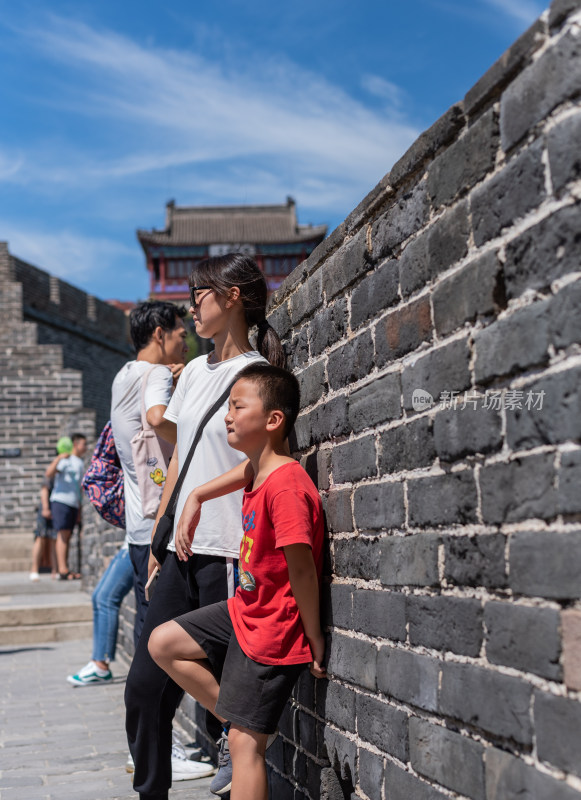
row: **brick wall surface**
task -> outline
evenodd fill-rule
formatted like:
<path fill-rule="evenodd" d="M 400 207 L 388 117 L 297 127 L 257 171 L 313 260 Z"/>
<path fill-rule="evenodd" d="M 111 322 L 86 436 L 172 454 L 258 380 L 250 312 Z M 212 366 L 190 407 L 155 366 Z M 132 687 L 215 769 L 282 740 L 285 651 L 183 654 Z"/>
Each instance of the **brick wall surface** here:
<path fill-rule="evenodd" d="M 296 426 L 294 447 L 324 497 L 329 528 L 324 611 L 328 634 L 329 682 L 302 678 L 281 721 L 281 735 L 269 753 L 271 790 L 278 799 L 363 797 L 372 800 L 581 798 L 581 246 L 581 9 L 578 1 L 557 0 L 467 94 L 425 133 L 336 231 L 288 279 L 272 300 L 270 321 L 282 335 L 302 389 L 302 409 Z"/>
<path fill-rule="evenodd" d="M 125 315 L 121 312 L 11 255 L 6 243 L 0 243 L 0 309 L 4 323 L 0 335 L 0 482 L 0 529 L 4 532 L 33 532 L 40 486 L 46 468 L 54 456 L 55 443 L 60 436 L 78 431 L 86 434 L 91 452 L 96 435 L 109 416 L 111 383 L 116 372 L 130 356 Z M 20 450 L 19 455 L 6 457 L 3 451 Z"/>

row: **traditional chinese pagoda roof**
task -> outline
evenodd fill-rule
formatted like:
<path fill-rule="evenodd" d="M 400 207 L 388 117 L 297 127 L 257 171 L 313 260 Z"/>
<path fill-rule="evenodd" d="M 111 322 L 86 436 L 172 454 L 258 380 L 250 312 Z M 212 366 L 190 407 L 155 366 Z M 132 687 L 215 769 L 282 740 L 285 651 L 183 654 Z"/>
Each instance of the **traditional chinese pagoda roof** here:
<path fill-rule="evenodd" d="M 327 231 L 327 225 L 301 225 L 297 223 L 295 201 L 289 197 L 286 204 L 282 205 L 209 206 L 191 207 L 177 207 L 172 200 L 166 207 L 166 230 L 137 230 L 137 236 L 142 245 L 166 245 L 173 246 L 237 243 L 237 244 L 250 243 L 254 244 L 303 242 L 323 239 Z"/>

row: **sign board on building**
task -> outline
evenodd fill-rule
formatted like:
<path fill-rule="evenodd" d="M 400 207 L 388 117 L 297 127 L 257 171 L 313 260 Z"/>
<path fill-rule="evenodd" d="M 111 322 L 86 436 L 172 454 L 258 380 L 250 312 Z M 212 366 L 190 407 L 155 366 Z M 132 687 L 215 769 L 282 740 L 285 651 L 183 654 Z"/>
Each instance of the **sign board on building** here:
<path fill-rule="evenodd" d="M 255 245 L 249 244 L 209 244 L 209 256 L 222 256 L 234 252 L 250 256 L 254 256 L 256 253 L 256 249 Z"/>

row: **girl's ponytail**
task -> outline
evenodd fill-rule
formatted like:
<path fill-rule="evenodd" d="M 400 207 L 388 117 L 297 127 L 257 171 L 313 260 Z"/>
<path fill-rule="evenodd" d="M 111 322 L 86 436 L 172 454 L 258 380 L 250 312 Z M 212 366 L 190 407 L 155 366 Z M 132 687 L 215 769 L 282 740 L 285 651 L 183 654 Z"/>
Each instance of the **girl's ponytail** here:
<path fill-rule="evenodd" d="M 269 363 L 275 366 L 284 368 L 286 360 L 282 344 L 278 335 L 274 329 L 264 317 L 257 325 L 257 349 L 259 353 L 269 361 Z"/>

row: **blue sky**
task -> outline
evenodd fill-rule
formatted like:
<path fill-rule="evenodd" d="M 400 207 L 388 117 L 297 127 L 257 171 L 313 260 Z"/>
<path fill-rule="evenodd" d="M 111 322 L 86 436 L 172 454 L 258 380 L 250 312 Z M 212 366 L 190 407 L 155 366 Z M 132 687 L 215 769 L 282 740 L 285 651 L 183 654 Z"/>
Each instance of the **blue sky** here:
<path fill-rule="evenodd" d="M 463 95 L 545 8 L 536 0 L 361 0 L 356 4 L 342 0 L 297 0 L 283 5 L 259 0 L 174 0 L 170 3 L 129 0 L 59 0 L 10 3 L 0 0 L 0 240 L 8 240 L 11 252 L 103 298 L 138 299 L 147 296 L 148 285 L 143 255 L 135 234 L 136 228 L 163 228 L 165 204 L 172 197 L 178 204 L 283 203 L 290 193 L 297 201 L 300 222 L 337 226 L 398 159 L 417 136 Z"/>

